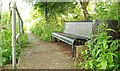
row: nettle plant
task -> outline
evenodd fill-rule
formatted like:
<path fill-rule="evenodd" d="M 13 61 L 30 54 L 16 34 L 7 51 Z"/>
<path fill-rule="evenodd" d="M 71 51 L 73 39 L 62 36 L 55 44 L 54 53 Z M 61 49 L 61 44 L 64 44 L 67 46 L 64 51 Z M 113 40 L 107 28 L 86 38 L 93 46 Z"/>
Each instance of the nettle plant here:
<path fill-rule="evenodd" d="M 84 68 L 89 69 L 87 68 L 94 69 L 116 69 L 120 68 L 120 58 L 119 54 L 120 56 L 120 50 L 119 52 L 120 46 L 120 40 L 116 39 L 117 40 L 112 40 L 112 36 L 109 36 L 107 32 L 110 31 L 117 32 L 113 30 L 108 28 L 106 24 L 103 23 L 103 24 L 98 27 L 98 34 L 93 36 L 95 36 L 94 40 L 91 36 L 91 40 L 89 41 L 88 42 L 88 46 L 89 50 L 86 50 L 82 52 L 82 54 L 84 58 L 84 62 L 81 63 L 82 66 L 80 67 Z"/>

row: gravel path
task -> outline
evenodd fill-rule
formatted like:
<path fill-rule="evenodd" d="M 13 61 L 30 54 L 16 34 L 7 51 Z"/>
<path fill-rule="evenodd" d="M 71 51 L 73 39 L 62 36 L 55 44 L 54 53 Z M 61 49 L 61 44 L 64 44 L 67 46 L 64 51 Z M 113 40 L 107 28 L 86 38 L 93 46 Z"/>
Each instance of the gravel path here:
<path fill-rule="evenodd" d="M 73 69 L 73 60 L 71 56 L 71 53 L 70 46 L 64 43 L 60 42 L 55 42 L 53 43 L 49 42 L 45 42 L 41 41 L 37 38 L 40 38 L 36 36 L 31 33 L 28 33 L 28 40 L 30 44 L 28 44 L 28 47 L 24 49 L 21 53 L 20 58 L 18 62 L 17 68 L 20 69 Z"/>

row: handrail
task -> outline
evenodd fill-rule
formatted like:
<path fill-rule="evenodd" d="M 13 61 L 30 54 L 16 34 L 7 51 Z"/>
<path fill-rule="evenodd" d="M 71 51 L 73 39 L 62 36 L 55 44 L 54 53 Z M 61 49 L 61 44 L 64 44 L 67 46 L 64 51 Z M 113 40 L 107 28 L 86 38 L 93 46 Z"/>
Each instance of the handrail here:
<path fill-rule="evenodd" d="M 17 8 L 16 4 L 17 3 L 13 1 L 11 6 L 12 12 L 12 68 L 15 69 L 16 69 L 16 41 L 18 40 L 19 45 L 21 45 L 20 36 L 23 32 L 23 21 Z M 16 36 L 16 22 L 17 24 L 16 19 L 16 13 L 18 17 L 18 32 Z"/>
<path fill-rule="evenodd" d="M 15 9 L 19 19 L 18 26 L 18 32 L 19 32 L 16 37 L 16 41 L 17 40 L 23 31 L 23 21 L 17 8 L 17 6 Z M 20 24 L 21 24 L 22 28 L 20 28 Z M 20 21 L 21 21 L 22 22 L 20 22 Z M 19 43 L 20 45 L 20 42 Z"/>
<path fill-rule="evenodd" d="M 16 12 L 18 15 L 18 16 L 22 23 L 23 23 L 23 21 L 17 8 L 16 6 Z"/>

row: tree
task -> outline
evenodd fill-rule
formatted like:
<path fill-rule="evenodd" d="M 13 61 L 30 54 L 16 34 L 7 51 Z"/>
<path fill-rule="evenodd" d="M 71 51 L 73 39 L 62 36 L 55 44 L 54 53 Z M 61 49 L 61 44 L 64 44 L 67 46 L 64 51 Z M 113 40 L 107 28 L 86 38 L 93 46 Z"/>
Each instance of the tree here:
<path fill-rule="evenodd" d="M 47 22 L 49 18 L 50 19 L 49 17 L 54 17 L 54 19 L 57 13 L 57 15 L 66 14 L 66 16 L 69 12 L 75 10 L 73 8 L 75 5 L 71 2 L 72 3 L 64 2 L 60 2 L 62 3 L 56 2 L 36 2 L 38 3 L 34 4 L 34 9 L 39 9 L 39 12 L 40 10 L 42 14 L 43 13 L 46 19 Z"/>
<path fill-rule="evenodd" d="M 85 20 L 89 20 L 90 18 L 90 14 L 88 12 L 87 7 L 89 3 L 90 2 L 84 2 L 80 1 L 80 3 L 82 7 Z"/>
<path fill-rule="evenodd" d="M 0 0 L 0 19 L 1 21 L 1 17 L 2 5 L 2 1 Z"/>
<path fill-rule="evenodd" d="M 45 4 L 46 8 L 45 9 L 45 15 L 46 23 L 48 23 L 48 11 L 47 4 L 48 6 L 47 0 L 44 1 L 46 1 Z"/>

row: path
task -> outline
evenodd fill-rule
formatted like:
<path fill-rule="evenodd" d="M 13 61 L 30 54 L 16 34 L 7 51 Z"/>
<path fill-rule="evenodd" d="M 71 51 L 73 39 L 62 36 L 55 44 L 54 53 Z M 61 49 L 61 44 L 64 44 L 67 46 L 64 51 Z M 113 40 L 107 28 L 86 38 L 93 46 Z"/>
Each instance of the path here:
<path fill-rule="evenodd" d="M 20 58 L 18 62 L 17 68 L 20 69 L 69 69 L 73 68 L 73 60 L 70 56 L 70 48 L 68 48 L 69 46 L 67 45 L 66 47 L 66 44 L 59 42 L 60 43 L 56 42 L 53 43 L 49 42 L 43 42 L 39 40 L 37 36 L 36 36 L 31 33 L 29 33 L 28 36 L 28 41 L 31 43 L 27 45 L 30 47 L 24 49 L 21 53 Z"/>

